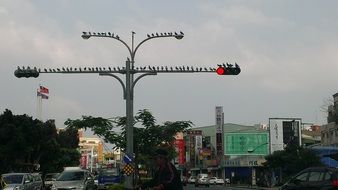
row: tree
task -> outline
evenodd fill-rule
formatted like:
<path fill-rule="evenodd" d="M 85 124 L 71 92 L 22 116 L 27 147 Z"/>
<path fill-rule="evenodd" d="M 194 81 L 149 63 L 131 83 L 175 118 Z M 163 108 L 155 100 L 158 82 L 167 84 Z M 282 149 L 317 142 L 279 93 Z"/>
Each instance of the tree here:
<path fill-rule="evenodd" d="M 34 120 L 26 114 L 22 115 L 13 115 L 11 111 L 6 109 L 0 117 L 0 173 L 14 171 L 16 172 L 25 171 L 25 172 L 34 170 L 40 164 L 40 171 L 45 172 L 50 172 L 61 171 L 63 167 L 69 164 L 79 163 L 80 154 L 75 147 L 68 147 L 63 145 L 58 142 L 58 136 L 54 121 L 53 120 L 49 120 L 44 123 L 41 121 L 36 119 Z M 77 135 L 68 135 L 69 139 L 77 139 Z M 64 157 L 67 152 L 67 158 Z"/>
<path fill-rule="evenodd" d="M 290 145 L 285 148 L 285 150 L 277 151 L 276 151 L 272 154 L 265 157 L 266 161 L 264 164 L 267 167 L 272 169 L 281 168 L 283 173 L 283 176 L 288 176 L 290 177 L 294 175 L 300 171 L 308 167 L 313 166 L 321 166 L 322 164 L 320 161 L 320 157 L 315 154 L 315 152 L 310 149 L 297 146 L 298 145 Z"/>
<path fill-rule="evenodd" d="M 159 146 L 165 146 L 169 152 L 172 159 L 175 155 L 175 150 L 173 145 L 175 136 L 178 132 L 182 132 L 191 127 L 193 123 L 189 121 L 164 122 L 163 125 L 156 124 L 156 120 L 149 110 L 144 109 L 139 111 L 135 116 L 133 128 L 134 134 L 134 145 L 135 163 L 138 164 L 142 164 L 146 165 L 150 157 Z M 74 128 L 78 129 L 82 128 L 86 129 L 89 128 L 97 135 L 105 140 L 105 141 L 116 145 L 116 148 L 121 148 L 123 152 L 126 148 L 126 117 L 116 117 L 111 119 L 107 119 L 100 117 L 82 116 L 82 119 L 71 120 L 69 119 L 64 123 L 70 128 Z M 141 127 L 134 127 L 139 125 Z"/>

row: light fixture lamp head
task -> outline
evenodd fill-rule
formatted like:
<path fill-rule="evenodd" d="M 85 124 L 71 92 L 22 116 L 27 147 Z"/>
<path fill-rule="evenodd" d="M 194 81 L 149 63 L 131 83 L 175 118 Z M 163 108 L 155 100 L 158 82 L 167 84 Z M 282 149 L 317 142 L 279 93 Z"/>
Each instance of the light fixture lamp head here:
<path fill-rule="evenodd" d="M 184 36 L 184 34 L 181 30 L 179 34 L 175 32 L 174 35 L 175 33 L 174 37 L 179 40 L 183 38 Z"/>
<path fill-rule="evenodd" d="M 84 39 L 89 39 L 91 36 L 90 32 L 89 35 L 87 32 L 83 32 L 82 36 L 80 36 Z"/>

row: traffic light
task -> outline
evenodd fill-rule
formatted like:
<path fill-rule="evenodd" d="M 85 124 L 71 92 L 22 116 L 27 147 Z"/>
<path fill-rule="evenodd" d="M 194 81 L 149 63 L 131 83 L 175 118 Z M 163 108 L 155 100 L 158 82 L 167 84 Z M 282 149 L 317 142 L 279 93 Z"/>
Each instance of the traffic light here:
<path fill-rule="evenodd" d="M 226 64 L 218 65 L 218 69 L 217 67 L 216 72 L 218 75 L 238 75 L 241 71 L 240 67 L 239 67 L 236 63 L 234 67 L 232 64 L 231 64 L 226 63 L 228 64 L 224 65 Z"/>
<path fill-rule="evenodd" d="M 14 73 L 15 76 L 19 78 L 24 77 L 28 78 L 32 77 L 36 78 L 40 75 L 39 74 L 38 70 L 34 69 L 29 69 L 31 68 L 24 69 L 24 68 L 22 69 L 18 68 Z"/>

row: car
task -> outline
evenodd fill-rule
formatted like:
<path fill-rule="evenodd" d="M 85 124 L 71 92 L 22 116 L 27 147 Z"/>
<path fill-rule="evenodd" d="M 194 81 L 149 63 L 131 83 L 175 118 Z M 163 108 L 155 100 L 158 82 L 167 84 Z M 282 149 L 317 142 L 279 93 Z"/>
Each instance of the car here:
<path fill-rule="evenodd" d="M 209 180 L 209 184 L 217 184 L 224 185 L 224 180 L 220 178 L 216 177 L 211 177 Z"/>
<path fill-rule="evenodd" d="M 60 173 L 47 173 L 44 178 L 44 186 L 46 190 L 50 190 L 53 183 L 53 180 L 54 182 Z"/>
<path fill-rule="evenodd" d="M 187 177 L 186 176 L 182 176 L 181 179 L 182 184 L 185 186 L 187 185 L 188 181 Z"/>
<path fill-rule="evenodd" d="M 278 189 L 281 190 L 330 190 L 334 190 L 338 189 L 338 169 L 334 168 L 324 167 L 311 167 L 303 170 L 297 174 Z"/>
<path fill-rule="evenodd" d="M 209 187 L 210 183 L 209 185 L 209 175 L 207 174 L 198 174 L 196 178 L 195 185 L 195 187 L 197 187 L 201 185 L 205 185 L 203 186 Z"/>
<path fill-rule="evenodd" d="M 188 183 L 191 184 L 195 183 L 196 179 L 196 176 L 190 176 L 188 179 Z"/>
<path fill-rule="evenodd" d="M 79 169 L 76 169 L 72 170 L 65 170 L 62 172 L 60 174 L 56 179 L 52 185 L 51 190 L 96 190 L 96 186 L 94 182 L 94 178 L 93 177 L 88 170 Z"/>
<path fill-rule="evenodd" d="M 43 181 L 41 175 L 42 174 L 37 173 L 33 173 L 31 174 L 32 178 L 32 189 L 35 190 L 43 190 L 44 184 L 43 186 Z"/>
<path fill-rule="evenodd" d="M 28 173 L 5 173 L 7 174 L 2 174 L 3 179 L 7 185 L 8 186 L 4 189 L 7 190 L 35 190 L 34 188 L 33 179 L 32 175 Z"/>
<path fill-rule="evenodd" d="M 101 170 L 98 175 L 98 189 L 108 189 L 109 186 L 113 184 L 121 183 L 122 180 L 120 174 L 119 176 L 117 168 L 113 168 L 115 169 L 109 169 Z"/>
<path fill-rule="evenodd" d="M 225 178 L 225 180 L 224 180 L 226 184 L 230 184 L 230 179 L 229 178 Z"/>

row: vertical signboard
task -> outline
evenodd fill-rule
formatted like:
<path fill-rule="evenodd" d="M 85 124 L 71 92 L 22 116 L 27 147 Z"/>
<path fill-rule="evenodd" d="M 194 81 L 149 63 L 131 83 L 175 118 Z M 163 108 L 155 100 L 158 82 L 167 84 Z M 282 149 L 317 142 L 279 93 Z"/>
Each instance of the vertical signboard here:
<path fill-rule="evenodd" d="M 178 154 L 177 160 L 175 160 L 175 163 L 178 163 L 180 165 L 184 165 L 186 161 L 186 159 L 185 144 L 183 139 L 175 139 L 175 141 L 174 142 L 176 151 Z"/>
<path fill-rule="evenodd" d="M 273 119 L 269 119 L 269 124 L 270 142 L 270 149 L 271 155 L 274 151 L 283 150 L 283 129 L 282 122 L 281 120 Z"/>
<path fill-rule="evenodd" d="M 216 114 L 216 145 L 216 149 L 217 155 L 223 155 L 223 141 L 222 134 L 223 130 L 224 118 L 223 107 L 221 106 L 216 106 L 216 110 L 215 108 Z"/>
<path fill-rule="evenodd" d="M 196 147 L 195 149 L 196 143 L 196 138 L 194 137 L 198 136 L 202 136 L 202 131 L 200 130 L 190 130 L 192 131 L 187 131 L 187 134 L 189 138 L 189 154 L 186 156 L 190 159 L 186 159 L 190 161 L 190 165 L 191 167 L 195 166 L 196 160 Z M 202 145 L 202 142 L 201 143 Z"/>
<path fill-rule="evenodd" d="M 97 152 L 97 158 L 99 163 L 102 163 L 103 161 L 103 143 L 101 142 L 99 142 Z"/>
<path fill-rule="evenodd" d="M 301 146 L 301 124 L 302 122 L 300 118 L 269 118 L 269 122 L 270 142 L 270 149 L 271 153 L 278 150 L 284 150 L 285 147 L 291 144 L 297 145 Z"/>
<path fill-rule="evenodd" d="M 197 135 L 196 137 L 195 135 L 195 154 L 197 154 L 198 155 L 200 150 L 202 149 L 202 136 L 201 135 Z"/>

